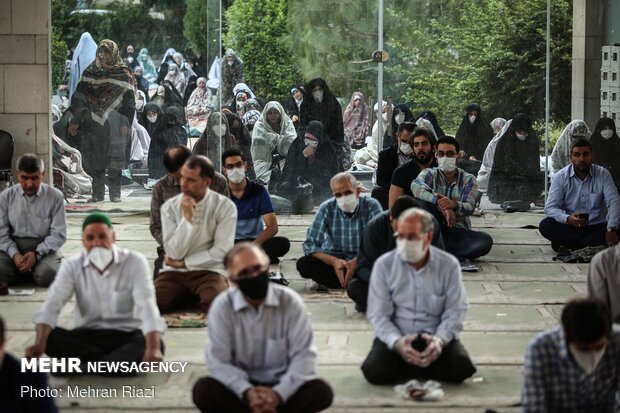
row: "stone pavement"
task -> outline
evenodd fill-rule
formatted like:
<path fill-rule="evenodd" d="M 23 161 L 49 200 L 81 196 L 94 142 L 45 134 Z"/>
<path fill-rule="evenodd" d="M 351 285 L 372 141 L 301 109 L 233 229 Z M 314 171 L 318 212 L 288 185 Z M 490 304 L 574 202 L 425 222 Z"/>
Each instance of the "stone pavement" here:
<path fill-rule="evenodd" d="M 371 345 L 372 331 L 364 316 L 355 312 L 353 305 L 343 292 L 316 293 L 311 282 L 301 279 L 295 270 L 295 260 L 302 255 L 301 244 L 313 215 L 279 216 L 280 234 L 290 237 L 293 247 L 282 265 L 282 271 L 291 282 L 291 287 L 303 295 L 315 332 L 316 344 L 319 353 L 318 374 L 330 382 L 336 393 L 335 403 L 329 412 L 405 412 L 415 407 L 418 412 L 483 412 L 487 407 L 502 412 L 517 412 L 522 378 L 522 363 L 525 346 L 534 335 L 557 324 L 563 303 L 572 297 L 585 293 L 587 265 L 556 263 L 552 261 L 552 250 L 536 228 L 542 216 L 540 212 L 507 214 L 490 208 L 483 216 L 471 218 L 474 227 L 488 231 L 494 238 L 495 244 L 490 254 L 477 262 L 481 270 L 477 273 L 464 273 L 463 277 L 470 302 L 462 340 L 478 368 L 477 374 L 462 385 L 444 385 L 446 397 L 440 402 L 422 403 L 400 400 L 390 387 L 373 386 L 366 383 L 359 368 Z M 168 329 L 165 336 L 167 360 L 189 361 L 186 373 L 159 374 L 123 379 L 100 377 L 52 378 L 51 383 L 56 386 L 76 385 L 98 387 L 120 387 L 124 385 L 155 386 L 156 399 L 119 398 L 115 399 L 63 398 L 57 400 L 63 411 L 130 412 L 163 411 L 170 412 L 195 411 L 191 399 L 191 389 L 194 382 L 208 371 L 204 361 L 205 329 Z M 8 324 L 8 350 L 20 355 L 33 340 L 32 313 L 40 307 L 46 292 L 40 289 L 31 297 L 0 297 L 0 312 Z M 155 246 L 148 229 L 148 215 L 144 213 L 130 215 L 117 211 L 113 215 L 119 245 L 142 252 L 151 262 L 155 256 Z M 80 224 L 84 214 L 72 213 L 68 215 L 69 225 L 68 241 L 62 251 L 68 255 L 81 249 Z M 60 325 L 71 327 L 73 305 L 72 301 L 62 311 Z M 130 209 L 136 212 L 148 210 L 149 198 L 133 199 Z M 104 209 L 117 205 L 104 203 Z"/>

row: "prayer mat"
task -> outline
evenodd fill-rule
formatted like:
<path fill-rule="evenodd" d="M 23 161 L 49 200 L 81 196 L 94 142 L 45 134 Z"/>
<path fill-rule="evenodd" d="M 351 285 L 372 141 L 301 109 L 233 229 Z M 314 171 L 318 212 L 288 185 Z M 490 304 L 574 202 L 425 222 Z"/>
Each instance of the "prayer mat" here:
<path fill-rule="evenodd" d="M 207 320 L 205 314 L 201 312 L 178 312 L 165 314 L 163 316 L 169 328 L 201 328 L 207 326 Z"/>

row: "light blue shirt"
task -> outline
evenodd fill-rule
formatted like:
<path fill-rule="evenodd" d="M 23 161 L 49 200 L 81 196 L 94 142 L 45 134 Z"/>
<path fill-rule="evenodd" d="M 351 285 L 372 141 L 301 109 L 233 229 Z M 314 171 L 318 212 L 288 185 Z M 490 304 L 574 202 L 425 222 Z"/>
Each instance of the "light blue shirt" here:
<path fill-rule="evenodd" d="M 430 245 L 430 256 L 426 265 L 418 270 L 400 257 L 397 249 L 382 255 L 374 264 L 370 280 L 367 316 L 374 328 L 375 335 L 391 349 L 400 337 L 425 331 L 441 338 L 446 344 L 457 338 L 463 327 L 463 322 L 468 306 L 466 294 L 462 281 L 459 261 L 452 255 Z"/>
<path fill-rule="evenodd" d="M 620 197 L 610 173 L 604 168 L 598 165 L 592 164 L 589 173 L 582 182 L 575 174 L 573 164 L 563 168 L 554 175 L 546 205 L 544 211 L 547 217 L 552 218 L 561 223 L 566 223 L 569 216 L 576 212 L 589 214 L 589 220 L 588 225 L 594 225 L 606 222 L 608 228 L 614 227 L 618 228 L 620 221 Z"/>

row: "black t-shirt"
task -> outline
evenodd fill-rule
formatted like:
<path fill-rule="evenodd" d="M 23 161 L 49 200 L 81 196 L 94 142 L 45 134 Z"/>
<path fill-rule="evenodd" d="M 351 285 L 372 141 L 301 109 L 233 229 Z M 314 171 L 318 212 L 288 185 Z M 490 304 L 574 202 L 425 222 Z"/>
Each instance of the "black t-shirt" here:
<path fill-rule="evenodd" d="M 392 176 L 391 184 L 398 187 L 404 189 L 404 195 L 413 196 L 411 189 L 411 184 L 414 179 L 418 176 L 422 169 L 415 159 L 414 159 L 396 168 Z M 436 167 L 437 163 L 434 158 L 432 164 L 431 162 L 431 167 Z"/>
<path fill-rule="evenodd" d="M 40 413 L 58 413 L 53 397 L 30 397 L 26 396 L 22 397 L 21 391 L 22 387 L 32 388 L 34 391 L 48 388 L 47 377 L 44 373 L 21 372 L 21 365 L 19 360 L 7 353 L 5 354 L 0 371 L 0 392 L 2 392 L 0 398 L 0 412 L 25 413 L 35 412 Z"/>

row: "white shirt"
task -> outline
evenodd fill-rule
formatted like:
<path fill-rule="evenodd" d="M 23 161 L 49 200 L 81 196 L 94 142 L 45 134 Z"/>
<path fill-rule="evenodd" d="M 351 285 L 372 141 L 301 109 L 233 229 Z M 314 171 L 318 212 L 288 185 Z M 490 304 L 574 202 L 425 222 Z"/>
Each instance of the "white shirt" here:
<path fill-rule="evenodd" d="M 233 288 L 219 294 L 213 302 L 209 312 L 208 341 L 206 349 L 206 357 L 210 375 L 242 398 L 245 391 L 254 386 L 252 383 L 275 384 L 273 388 L 281 397 L 284 403 L 304 383 L 314 378 L 316 358 L 316 353 L 313 343 L 313 332 L 303 300 L 296 292 L 285 287 L 270 283 L 265 301 L 256 309 L 249 304 L 239 289 Z"/>
<path fill-rule="evenodd" d="M 397 250 L 383 254 L 374 264 L 370 280 L 367 316 L 374 328 L 376 337 L 392 348 L 397 340 L 403 336 L 424 331 L 440 337 L 446 344 L 459 336 L 468 305 L 458 260 L 454 256 L 431 245 L 429 252 L 430 256 L 426 265 L 418 270 L 401 258 Z"/>
<path fill-rule="evenodd" d="M 219 273 L 223 275 L 227 275 L 223 262 L 225 254 L 233 247 L 235 238 L 237 215 L 237 209 L 235 205 L 229 198 L 208 189 L 203 199 L 197 203 L 193 212 L 192 223 L 186 220 L 181 209 L 182 193 L 166 201 L 161 208 L 162 232 L 164 248 L 166 255 L 175 260 L 184 260 L 186 268 L 175 268 L 164 265 L 163 271 L 194 271 L 205 270 Z"/>
<path fill-rule="evenodd" d="M 41 310 L 35 313 L 33 320 L 36 324 L 43 323 L 55 328 L 61 308 L 76 293 L 75 328 L 112 329 L 127 331 L 141 329 L 144 334 L 154 331 L 164 332 L 166 325 L 157 306 L 151 272 L 144 255 L 114 246 L 113 251 L 114 261 L 102 275 L 90 265 L 90 261 L 86 251 L 81 252 L 63 261 L 54 281 L 49 288 L 46 300 Z"/>

